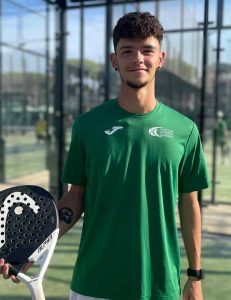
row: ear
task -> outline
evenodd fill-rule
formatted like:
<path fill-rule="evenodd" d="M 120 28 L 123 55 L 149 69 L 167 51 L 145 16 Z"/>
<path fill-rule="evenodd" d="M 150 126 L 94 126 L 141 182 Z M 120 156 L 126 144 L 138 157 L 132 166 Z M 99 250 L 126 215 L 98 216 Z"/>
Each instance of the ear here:
<path fill-rule="evenodd" d="M 159 61 L 159 66 L 160 68 L 163 64 L 165 59 L 166 53 L 163 51 L 160 52 Z"/>
<path fill-rule="evenodd" d="M 116 54 L 115 53 L 111 53 L 110 56 L 112 67 L 116 70 L 118 70 L 118 66 Z"/>

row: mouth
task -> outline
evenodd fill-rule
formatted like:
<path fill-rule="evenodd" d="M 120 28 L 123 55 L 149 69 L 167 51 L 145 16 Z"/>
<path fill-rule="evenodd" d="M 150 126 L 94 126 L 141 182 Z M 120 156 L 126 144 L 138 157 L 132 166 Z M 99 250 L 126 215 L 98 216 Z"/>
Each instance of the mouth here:
<path fill-rule="evenodd" d="M 129 72 L 147 72 L 147 69 L 141 68 L 132 68 L 134 69 L 129 69 Z"/>

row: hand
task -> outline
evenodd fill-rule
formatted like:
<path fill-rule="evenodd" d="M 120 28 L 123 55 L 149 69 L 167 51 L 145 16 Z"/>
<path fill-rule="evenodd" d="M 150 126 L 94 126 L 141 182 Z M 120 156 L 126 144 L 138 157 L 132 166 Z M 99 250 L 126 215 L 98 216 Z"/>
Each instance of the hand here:
<path fill-rule="evenodd" d="M 201 284 L 201 280 L 193 279 L 190 277 L 189 277 L 184 287 L 183 294 L 183 300 L 203 300 L 202 288 Z"/>
<path fill-rule="evenodd" d="M 4 259 L 0 259 L 0 274 L 2 274 L 4 279 L 8 279 L 11 278 L 11 280 L 15 283 L 19 283 L 20 281 L 16 278 L 17 277 L 13 275 L 9 275 L 9 266 L 5 261 Z M 25 273 L 26 273 L 26 272 L 33 264 L 33 262 L 29 262 L 25 264 L 24 264 L 21 270 L 20 271 L 20 272 Z"/>

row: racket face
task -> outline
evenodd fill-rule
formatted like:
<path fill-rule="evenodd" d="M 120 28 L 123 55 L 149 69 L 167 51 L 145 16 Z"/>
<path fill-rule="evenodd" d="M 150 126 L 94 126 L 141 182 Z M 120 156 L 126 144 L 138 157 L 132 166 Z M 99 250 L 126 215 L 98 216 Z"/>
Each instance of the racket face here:
<path fill-rule="evenodd" d="M 28 261 L 31 255 L 37 251 L 41 253 L 44 247 L 52 240 L 52 234 L 58 226 L 58 222 L 57 211 L 54 199 L 47 191 L 40 187 L 39 186 L 21 186 L 10 188 L 0 192 L 0 258 L 4 258 L 6 262 L 11 264 L 13 266 L 21 265 Z"/>

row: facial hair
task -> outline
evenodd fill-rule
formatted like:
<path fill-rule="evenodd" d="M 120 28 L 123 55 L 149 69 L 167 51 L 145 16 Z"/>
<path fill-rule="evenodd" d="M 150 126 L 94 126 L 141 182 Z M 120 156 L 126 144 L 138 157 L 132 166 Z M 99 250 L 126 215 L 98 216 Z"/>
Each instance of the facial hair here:
<path fill-rule="evenodd" d="M 126 81 L 127 86 L 128 86 L 134 89 L 140 89 L 146 86 L 148 83 L 147 81 L 142 83 L 140 83 L 138 84 L 130 81 Z"/>

